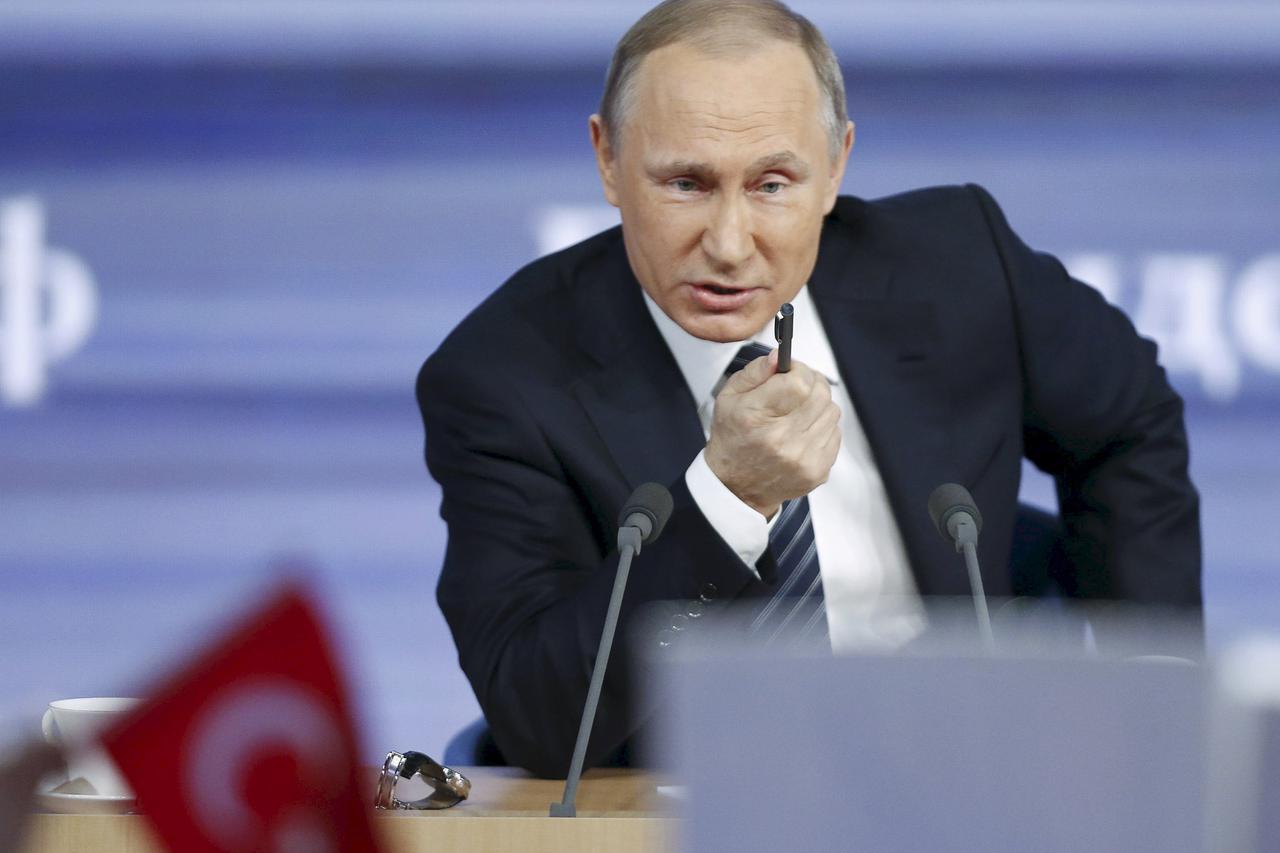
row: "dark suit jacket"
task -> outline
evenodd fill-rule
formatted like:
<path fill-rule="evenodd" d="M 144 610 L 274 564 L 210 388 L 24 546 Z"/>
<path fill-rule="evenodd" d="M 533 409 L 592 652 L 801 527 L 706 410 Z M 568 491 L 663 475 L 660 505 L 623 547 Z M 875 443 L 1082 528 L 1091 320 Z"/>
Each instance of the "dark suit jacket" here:
<path fill-rule="evenodd" d="M 996 596 L 1010 593 L 1008 557 L 1023 455 L 1055 477 L 1075 572 L 1063 580 L 1071 595 L 1200 606 L 1198 495 L 1189 481 L 1182 404 L 1157 363 L 1155 348 L 1093 290 L 1071 279 L 1057 260 L 1026 248 L 984 190 L 970 186 L 923 190 L 871 202 L 843 196 L 825 222 L 810 291 L 881 472 L 919 589 L 924 595 L 968 595 L 968 581 L 952 547 L 935 532 L 924 507 L 931 490 L 944 481 L 967 485 L 985 516 L 980 549 L 986 591 Z M 705 443 L 690 391 L 644 306 L 618 230 L 614 228 L 523 268 L 466 318 L 424 365 L 416 389 L 426 429 L 426 464 L 441 486 L 449 539 L 437 597 L 497 744 L 509 761 L 544 775 L 563 776 L 569 761 L 614 574 L 617 511 L 636 485 L 654 480 L 670 487 L 676 509 L 659 541 L 643 550 L 626 594 L 623 621 L 646 601 L 736 597 L 769 592 L 712 529 L 688 494 L 682 474 Z M 588 766 L 601 762 L 627 740 L 637 724 L 624 659 L 610 669 L 587 757 Z"/>

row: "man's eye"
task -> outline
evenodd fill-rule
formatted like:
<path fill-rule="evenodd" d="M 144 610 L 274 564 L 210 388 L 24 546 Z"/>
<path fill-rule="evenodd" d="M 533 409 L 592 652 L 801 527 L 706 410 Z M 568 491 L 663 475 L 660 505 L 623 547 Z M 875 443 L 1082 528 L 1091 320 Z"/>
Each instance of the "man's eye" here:
<path fill-rule="evenodd" d="M 672 182 L 672 186 L 680 192 L 692 192 L 697 190 L 697 185 L 693 180 L 687 179 L 676 179 Z"/>
<path fill-rule="evenodd" d="M 758 186 L 760 191 L 767 194 L 775 194 L 781 191 L 784 186 L 783 182 L 774 181 L 766 182 Z"/>

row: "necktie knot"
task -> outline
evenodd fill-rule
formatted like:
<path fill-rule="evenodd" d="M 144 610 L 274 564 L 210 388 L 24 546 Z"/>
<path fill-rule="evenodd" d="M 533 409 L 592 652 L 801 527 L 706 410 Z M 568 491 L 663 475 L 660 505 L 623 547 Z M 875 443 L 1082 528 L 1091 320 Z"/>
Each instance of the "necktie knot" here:
<path fill-rule="evenodd" d="M 724 379 L 728 378 L 743 368 L 749 363 L 757 358 L 768 355 L 772 349 L 757 342 L 749 342 L 740 348 L 724 372 Z"/>

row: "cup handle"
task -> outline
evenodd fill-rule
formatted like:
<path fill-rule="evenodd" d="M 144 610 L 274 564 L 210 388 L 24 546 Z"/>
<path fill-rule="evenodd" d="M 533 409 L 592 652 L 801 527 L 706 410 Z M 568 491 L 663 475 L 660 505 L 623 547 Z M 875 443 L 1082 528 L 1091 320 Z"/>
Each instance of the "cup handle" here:
<path fill-rule="evenodd" d="M 53 718 L 53 709 L 49 708 L 44 713 L 41 724 L 44 738 L 49 744 L 60 745 L 61 740 Z"/>

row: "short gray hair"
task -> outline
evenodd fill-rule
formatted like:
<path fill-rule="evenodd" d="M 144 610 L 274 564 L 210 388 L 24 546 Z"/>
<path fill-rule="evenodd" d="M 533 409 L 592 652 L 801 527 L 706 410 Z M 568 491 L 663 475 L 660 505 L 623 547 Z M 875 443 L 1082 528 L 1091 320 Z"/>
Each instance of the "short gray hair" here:
<path fill-rule="evenodd" d="M 700 49 L 716 54 L 758 47 L 760 35 L 800 46 L 805 51 L 817 76 L 823 102 L 820 119 L 828 133 L 833 160 L 842 148 L 847 116 L 844 82 L 838 61 L 823 36 L 812 23 L 777 0 L 665 0 L 641 17 L 620 40 L 613 54 L 600 107 L 600 113 L 611 147 L 617 148 L 619 130 L 634 97 L 635 75 L 643 59 L 651 52 L 676 42 L 689 42 Z"/>

